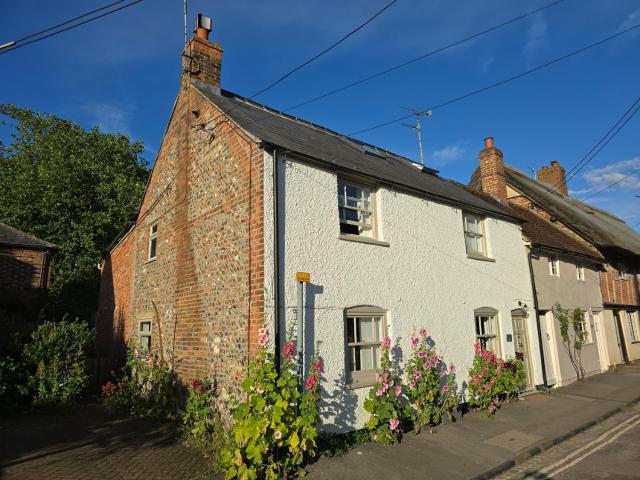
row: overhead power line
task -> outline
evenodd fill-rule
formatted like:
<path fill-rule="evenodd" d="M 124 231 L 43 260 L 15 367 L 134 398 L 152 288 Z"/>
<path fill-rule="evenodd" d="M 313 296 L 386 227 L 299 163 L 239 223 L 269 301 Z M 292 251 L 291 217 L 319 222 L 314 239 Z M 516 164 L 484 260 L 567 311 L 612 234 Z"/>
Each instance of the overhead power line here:
<path fill-rule="evenodd" d="M 80 22 L 74 23 L 75 21 L 111 7 L 121 3 L 125 0 L 121 0 L 84 14 L 57 25 L 21 38 L 15 41 L 16 45 L 0 52 L 0 55 L 8 53 L 28 45 L 38 42 L 81 26 L 135 5 L 142 2 L 144 0 L 135 0 L 129 3 L 113 9 Z M 52 32 L 45 35 L 41 35 L 47 32 Z M 65 28 L 58 28 L 67 25 Z"/>
<path fill-rule="evenodd" d="M 332 90 L 319 95 L 286 108 L 283 112 L 287 112 L 315 102 L 338 93 L 360 85 L 372 80 L 415 63 L 429 57 L 465 43 L 528 17 L 535 14 L 564 2 L 566 0 L 558 0 L 536 9 L 517 16 L 481 31 L 430 51 L 424 53 L 418 56 L 376 73 Z"/>
<path fill-rule="evenodd" d="M 640 168 L 639 168 L 632 171 L 618 180 L 609 184 L 593 193 L 580 200 L 583 202 L 611 188 L 627 179 L 632 176 L 640 172 Z"/>
<path fill-rule="evenodd" d="M 252 99 L 262 94 L 271 89 L 284 80 L 292 75 L 296 72 L 313 62 L 333 49 L 353 35 L 365 27 L 388 9 L 395 4 L 399 0 L 393 0 L 387 4 L 364 22 L 330 45 L 323 50 L 297 66 L 293 68 L 283 75 L 255 93 L 250 98 Z"/>
<path fill-rule="evenodd" d="M 640 27 L 640 22 L 628 28 L 578 49 L 520 73 L 478 89 L 469 92 L 436 105 L 424 109 L 423 111 L 435 110 L 452 104 L 503 85 L 560 62 L 603 44 Z M 350 133 L 349 135 L 353 136 L 371 131 L 405 120 L 413 116 L 413 114 L 400 117 Z"/>
<path fill-rule="evenodd" d="M 600 153 L 613 138 L 618 134 L 637 112 L 640 107 L 640 95 L 634 101 L 629 108 L 625 111 L 605 134 L 593 146 L 586 155 L 571 168 L 569 172 L 570 176 L 565 175 L 564 183 L 567 184 Z M 543 201 L 551 195 L 552 190 L 550 190 L 542 196 L 538 201 Z M 558 189 L 563 181 L 561 180 L 550 186 L 556 189 Z"/>

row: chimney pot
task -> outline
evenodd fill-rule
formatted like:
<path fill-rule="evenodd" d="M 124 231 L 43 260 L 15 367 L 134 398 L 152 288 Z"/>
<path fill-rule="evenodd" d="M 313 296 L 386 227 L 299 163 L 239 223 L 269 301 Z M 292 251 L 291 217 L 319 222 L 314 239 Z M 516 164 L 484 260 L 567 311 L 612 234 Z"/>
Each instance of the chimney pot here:
<path fill-rule="evenodd" d="M 202 14 L 197 14 L 195 21 L 195 32 L 197 37 L 206 40 L 208 40 L 209 33 L 212 31 L 212 19 L 209 17 Z"/>
<path fill-rule="evenodd" d="M 493 148 L 494 144 L 494 140 L 493 137 L 488 137 L 484 139 L 485 147 L 486 149 Z"/>

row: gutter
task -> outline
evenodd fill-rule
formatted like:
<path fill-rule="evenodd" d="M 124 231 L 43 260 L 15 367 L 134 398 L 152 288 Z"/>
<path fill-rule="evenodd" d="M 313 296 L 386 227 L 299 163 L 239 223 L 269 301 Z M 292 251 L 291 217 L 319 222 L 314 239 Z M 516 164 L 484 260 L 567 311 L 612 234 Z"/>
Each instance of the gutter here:
<path fill-rule="evenodd" d="M 530 243 L 529 251 L 527 255 L 528 262 L 531 281 L 533 291 L 534 309 L 535 314 L 538 338 L 540 355 L 544 386 L 548 388 L 547 380 L 546 367 L 544 355 L 543 340 L 541 330 L 538 299 L 534 275 L 532 261 L 533 247 Z"/>
<path fill-rule="evenodd" d="M 279 210 L 279 192 L 278 157 L 277 159 L 278 152 L 277 147 L 273 145 L 272 156 L 272 172 L 273 192 L 272 196 L 273 204 L 273 278 L 274 314 L 274 345 L 275 349 L 274 356 L 275 367 L 278 374 L 280 373 L 280 294 L 279 286 L 280 274 L 279 262 L 280 258 L 279 223 L 280 219 Z"/>

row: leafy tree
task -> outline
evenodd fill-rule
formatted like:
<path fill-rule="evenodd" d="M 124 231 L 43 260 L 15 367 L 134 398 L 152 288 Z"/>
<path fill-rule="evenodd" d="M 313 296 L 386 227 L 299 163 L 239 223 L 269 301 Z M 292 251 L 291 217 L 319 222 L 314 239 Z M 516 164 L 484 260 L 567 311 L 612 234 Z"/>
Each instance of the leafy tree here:
<path fill-rule="evenodd" d="M 0 142 L 0 221 L 56 244 L 61 248 L 54 258 L 48 314 L 60 317 L 65 312 L 86 319 L 96 308 L 99 273 L 96 267 L 102 253 L 119 231 L 136 213 L 148 176 L 148 169 L 141 155 L 143 148 L 142 142 L 131 142 L 126 135 L 102 133 L 96 127 L 88 131 L 71 121 L 6 104 L 0 104 L 0 116 L 3 138 L 11 138 L 9 145 Z"/>

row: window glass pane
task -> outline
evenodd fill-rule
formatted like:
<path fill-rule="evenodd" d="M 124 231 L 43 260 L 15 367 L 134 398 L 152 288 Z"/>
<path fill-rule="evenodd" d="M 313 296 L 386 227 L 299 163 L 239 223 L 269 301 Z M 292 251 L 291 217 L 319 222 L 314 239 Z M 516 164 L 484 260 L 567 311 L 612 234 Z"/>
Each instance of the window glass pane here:
<path fill-rule="evenodd" d="M 157 224 L 151 226 L 151 234 L 153 235 L 157 233 L 158 226 L 157 225 Z"/>
<path fill-rule="evenodd" d="M 355 319 L 351 317 L 347 318 L 347 343 L 355 343 L 356 339 L 355 338 L 354 323 Z"/>
<path fill-rule="evenodd" d="M 151 322 L 146 321 L 140 323 L 140 331 L 143 332 L 150 332 L 151 328 Z"/>
<path fill-rule="evenodd" d="M 358 320 L 360 324 L 360 342 L 372 343 L 376 341 L 376 334 L 374 330 L 374 320 L 370 317 L 359 317 Z"/>
<path fill-rule="evenodd" d="M 358 227 L 359 226 L 346 224 L 341 222 L 340 227 L 340 232 L 344 234 L 348 234 L 357 235 L 361 232 L 360 231 Z"/>
<path fill-rule="evenodd" d="M 370 348 L 372 348 L 373 360 L 374 368 L 380 368 L 381 362 L 380 346 L 374 346 Z"/>
<path fill-rule="evenodd" d="M 140 347 L 144 349 L 149 350 L 151 346 L 151 337 L 149 336 L 140 336 Z"/>
<path fill-rule="evenodd" d="M 153 258 L 156 257 L 157 245 L 157 240 L 154 238 L 150 240 L 149 247 L 149 258 Z"/>
<path fill-rule="evenodd" d="M 373 355 L 372 351 L 373 347 L 369 346 L 364 347 L 360 347 L 360 370 L 369 370 L 375 368 L 373 361 Z"/>

